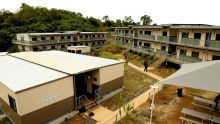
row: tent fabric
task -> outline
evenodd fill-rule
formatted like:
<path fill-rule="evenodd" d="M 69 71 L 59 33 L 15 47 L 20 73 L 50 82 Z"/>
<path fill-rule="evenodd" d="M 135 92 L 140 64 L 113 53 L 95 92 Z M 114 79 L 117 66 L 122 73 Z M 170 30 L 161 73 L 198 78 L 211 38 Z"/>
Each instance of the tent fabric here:
<path fill-rule="evenodd" d="M 166 84 L 175 85 L 193 88 L 198 89 L 206 90 L 215 92 L 220 93 L 220 60 L 215 60 L 217 61 L 211 61 L 203 62 L 188 64 L 183 64 L 182 66 L 177 72 L 170 76 L 165 79 L 164 79 L 159 83 Z"/>

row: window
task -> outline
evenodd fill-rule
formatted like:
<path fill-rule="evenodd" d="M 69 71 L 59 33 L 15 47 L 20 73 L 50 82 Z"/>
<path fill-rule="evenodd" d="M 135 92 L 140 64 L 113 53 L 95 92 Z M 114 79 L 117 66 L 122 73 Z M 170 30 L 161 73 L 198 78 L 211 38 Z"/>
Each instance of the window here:
<path fill-rule="evenodd" d="M 85 38 L 88 38 L 88 35 L 85 35 Z"/>
<path fill-rule="evenodd" d="M 54 37 L 50 37 L 51 40 L 54 40 L 56 38 Z"/>
<path fill-rule="evenodd" d="M 61 48 L 65 48 L 65 45 L 61 45 Z"/>
<path fill-rule="evenodd" d="M 163 32 L 163 36 L 167 36 L 167 32 Z"/>
<path fill-rule="evenodd" d="M 71 46 L 71 44 L 68 44 L 68 46 Z"/>
<path fill-rule="evenodd" d="M 105 35 L 102 35 L 102 37 L 105 37 Z"/>
<path fill-rule="evenodd" d="M 150 35 L 151 35 L 151 31 L 145 31 L 145 34 Z"/>
<path fill-rule="evenodd" d="M 81 47 L 83 44 L 84 43 L 80 43 Z"/>
<path fill-rule="evenodd" d="M 21 41 L 24 41 L 24 37 L 25 36 L 21 35 Z"/>
<path fill-rule="evenodd" d="M 150 44 L 146 43 L 144 43 L 144 46 L 149 47 L 150 47 Z"/>
<path fill-rule="evenodd" d="M 104 41 L 102 41 L 102 44 L 104 44 Z"/>
<path fill-rule="evenodd" d="M 100 37 L 100 35 L 97 36 Z"/>
<path fill-rule="evenodd" d="M 69 53 L 71 53 L 71 50 L 68 50 Z"/>
<path fill-rule="evenodd" d="M 17 112 L 16 103 L 14 98 L 9 95 L 8 95 L 10 107 L 16 112 Z"/>
<path fill-rule="evenodd" d="M 88 46 L 88 43 L 85 43 L 85 46 Z"/>
<path fill-rule="evenodd" d="M 55 46 L 51 46 L 51 49 L 55 49 Z"/>
<path fill-rule="evenodd" d="M 97 43 L 100 44 L 100 42 Z"/>
<path fill-rule="evenodd" d="M 41 40 L 46 40 L 46 37 L 41 37 Z"/>
<path fill-rule="evenodd" d="M 95 42 L 93 42 L 92 45 L 95 45 Z"/>
<path fill-rule="evenodd" d="M 44 46 L 43 45 L 42 50 L 46 50 L 46 46 Z"/>
<path fill-rule="evenodd" d="M 80 38 L 83 38 L 82 34 L 81 36 L 80 34 Z"/>
<path fill-rule="evenodd" d="M 166 46 L 162 46 L 161 49 L 162 50 L 166 51 Z"/>
<path fill-rule="evenodd" d="M 25 51 L 25 46 L 22 45 L 22 51 Z"/>
<path fill-rule="evenodd" d="M 76 37 L 72 38 L 75 40 L 73 41 L 78 41 L 78 38 Z"/>
<path fill-rule="evenodd" d="M 118 39 L 119 38 L 116 38 L 116 42 Z"/>
<path fill-rule="evenodd" d="M 139 45 L 142 45 L 142 42 L 139 42 Z"/>
<path fill-rule="evenodd" d="M 133 31 L 130 32 L 133 33 Z"/>
<path fill-rule="evenodd" d="M 201 33 L 194 33 L 194 38 L 196 39 L 200 39 L 201 37 Z"/>
<path fill-rule="evenodd" d="M 31 39 L 33 40 L 31 41 L 37 41 L 37 38 L 35 37 Z"/>
<path fill-rule="evenodd" d="M 216 34 L 216 40 L 220 40 L 220 34 Z"/>
<path fill-rule="evenodd" d="M 188 34 L 190 33 L 182 32 L 182 38 L 188 38 Z"/>
<path fill-rule="evenodd" d="M 92 35 L 92 37 L 95 37 L 95 35 Z"/>
<path fill-rule="evenodd" d="M 81 53 L 81 50 L 77 50 L 76 53 L 79 53 L 77 54 Z"/>
<path fill-rule="evenodd" d="M 186 50 L 182 50 L 181 48 L 180 53 L 182 55 L 186 55 Z"/>
<path fill-rule="evenodd" d="M 139 31 L 139 34 L 142 34 L 142 31 Z"/>
<path fill-rule="evenodd" d="M 126 40 L 126 43 L 128 43 L 128 40 Z"/>
<path fill-rule="evenodd" d="M 97 81 L 97 78 L 94 78 L 94 81 Z"/>
<path fill-rule="evenodd" d="M 67 36 L 67 39 L 71 39 L 71 36 Z"/>
<path fill-rule="evenodd" d="M 199 52 L 192 52 L 192 57 L 200 58 L 199 57 Z"/>
<path fill-rule="evenodd" d="M 213 55 L 212 60 L 220 60 L 220 56 Z"/>
<path fill-rule="evenodd" d="M 72 50 L 72 53 L 75 53 L 75 50 Z"/>
<path fill-rule="evenodd" d="M 64 36 L 61 36 L 61 39 L 64 39 Z"/>

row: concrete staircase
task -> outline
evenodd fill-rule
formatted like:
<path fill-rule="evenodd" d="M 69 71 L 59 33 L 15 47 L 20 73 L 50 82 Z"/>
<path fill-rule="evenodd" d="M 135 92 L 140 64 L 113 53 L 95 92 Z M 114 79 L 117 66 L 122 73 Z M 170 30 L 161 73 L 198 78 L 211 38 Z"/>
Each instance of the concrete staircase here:
<path fill-rule="evenodd" d="M 151 65 L 152 68 L 156 68 L 160 65 L 165 61 L 165 58 L 163 57 L 161 57 Z"/>

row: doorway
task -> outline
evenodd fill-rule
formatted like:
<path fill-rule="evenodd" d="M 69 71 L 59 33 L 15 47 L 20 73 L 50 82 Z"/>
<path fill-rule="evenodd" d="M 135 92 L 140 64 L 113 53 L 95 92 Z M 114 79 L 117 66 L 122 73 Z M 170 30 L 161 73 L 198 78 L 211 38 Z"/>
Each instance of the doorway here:
<path fill-rule="evenodd" d="M 93 96 L 93 89 L 92 85 L 93 87 L 92 83 L 93 79 L 92 81 L 92 74 L 86 73 L 83 73 L 75 75 L 75 93 L 76 97 L 78 97 L 84 95 L 90 97 L 88 96 Z"/>
<path fill-rule="evenodd" d="M 168 54 L 171 55 L 176 55 L 176 45 L 171 45 L 170 43 L 168 50 Z"/>

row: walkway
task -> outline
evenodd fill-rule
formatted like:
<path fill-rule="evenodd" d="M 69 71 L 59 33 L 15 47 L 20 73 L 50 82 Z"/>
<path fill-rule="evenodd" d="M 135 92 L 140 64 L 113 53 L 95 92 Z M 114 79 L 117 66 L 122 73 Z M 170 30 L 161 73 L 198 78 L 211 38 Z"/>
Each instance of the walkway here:
<path fill-rule="evenodd" d="M 122 111 L 121 117 L 120 118 L 119 110 L 119 109 L 118 109 L 114 111 L 109 110 L 106 108 L 99 106 L 100 107 L 96 107 L 91 110 L 90 109 L 90 113 L 92 111 L 95 115 L 91 117 L 95 120 L 98 121 L 96 124 L 112 124 L 117 120 L 115 119 L 119 120 L 125 116 L 126 115 L 124 111 Z M 150 89 L 147 91 L 138 96 L 129 102 L 128 104 L 133 105 L 134 105 L 134 109 L 135 109 L 148 100 L 148 98 L 152 96 L 154 92 L 155 93 L 156 93 L 162 89 L 162 85 L 158 83 L 154 85 L 156 85 L 160 88 L 158 89 Z M 128 65 L 143 73 L 144 73 L 158 80 L 161 80 L 164 79 L 152 73 L 148 72 L 144 72 L 144 68 L 138 67 L 132 64 L 133 63 L 128 63 Z M 150 71 L 153 68 L 149 68 Z M 124 110 L 122 109 L 121 107 L 121 110 Z"/>

